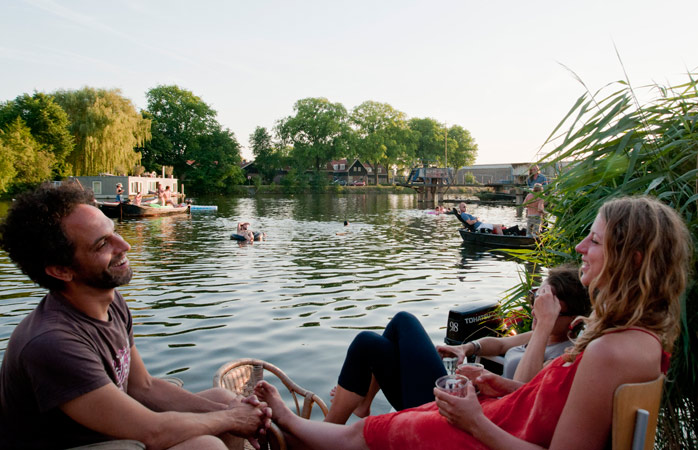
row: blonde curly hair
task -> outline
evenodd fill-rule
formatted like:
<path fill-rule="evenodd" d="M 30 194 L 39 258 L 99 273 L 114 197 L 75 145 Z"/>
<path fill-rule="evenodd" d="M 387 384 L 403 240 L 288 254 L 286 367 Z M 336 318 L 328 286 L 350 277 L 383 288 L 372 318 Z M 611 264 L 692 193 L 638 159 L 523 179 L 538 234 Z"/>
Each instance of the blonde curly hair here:
<path fill-rule="evenodd" d="M 652 331 L 660 337 L 664 349 L 670 352 L 680 331 L 680 298 L 685 288 L 689 273 L 689 260 L 692 253 L 692 242 L 686 226 L 676 211 L 657 200 L 646 196 L 620 198 L 608 201 L 600 209 L 598 215 L 606 222 L 603 242 L 604 262 L 600 274 L 588 285 L 593 311 L 586 321 L 586 328 L 567 355 L 567 360 L 572 361 L 593 340 L 610 331 L 630 327 L 641 327 Z"/>

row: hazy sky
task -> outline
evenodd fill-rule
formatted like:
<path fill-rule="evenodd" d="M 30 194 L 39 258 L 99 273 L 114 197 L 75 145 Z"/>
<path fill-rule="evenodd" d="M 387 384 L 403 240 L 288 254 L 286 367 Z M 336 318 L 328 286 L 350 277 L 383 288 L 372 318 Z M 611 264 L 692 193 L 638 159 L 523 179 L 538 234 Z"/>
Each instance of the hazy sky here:
<path fill-rule="evenodd" d="M 533 161 L 543 142 L 585 89 L 563 65 L 574 71 L 594 91 L 625 76 L 616 49 L 634 86 L 655 82 L 663 84 L 687 81 L 687 72 L 698 69 L 698 0 L 568 1 L 562 0 L 402 1 L 321 1 L 101 0 L 0 0 L 0 102 L 22 94 L 84 87 L 119 88 L 139 109 L 146 108 L 145 92 L 154 86 L 175 84 L 194 93 L 218 112 L 219 123 L 233 131 L 249 159 L 248 138 L 257 125 L 271 129 L 277 120 L 292 114 L 294 102 L 305 97 L 325 97 L 350 109 L 367 100 L 386 102 L 411 117 L 430 117 L 448 125 L 458 124 L 469 130 L 479 145 L 478 164 Z"/>

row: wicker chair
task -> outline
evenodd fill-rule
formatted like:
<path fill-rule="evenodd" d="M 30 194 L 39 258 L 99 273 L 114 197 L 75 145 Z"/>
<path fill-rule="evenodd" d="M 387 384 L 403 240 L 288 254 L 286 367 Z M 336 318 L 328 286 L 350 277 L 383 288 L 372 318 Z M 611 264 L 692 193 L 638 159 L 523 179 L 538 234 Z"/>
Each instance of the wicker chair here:
<path fill-rule="evenodd" d="M 218 369 L 213 378 L 213 386 L 225 388 L 237 394 L 245 396 L 251 395 L 257 382 L 263 379 L 264 371 L 269 372 L 277 377 L 289 391 L 294 401 L 296 414 L 306 419 L 310 418 L 313 407 L 316 403 L 326 417 L 328 408 L 322 399 L 312 392 L 297 385 L 279 368 L 268 362 L 256 359 L 245 358 L 236 360 L 225 364 Z M 287 446 L 282 432 L 273 422 L 270 431 L 267 436 L 269 442 L 261 443 L 264 449 L 266 444 L 272 450 L 286 450 Z M 299 403 L 298 396 L 303 398 L 302 409 Z"/>

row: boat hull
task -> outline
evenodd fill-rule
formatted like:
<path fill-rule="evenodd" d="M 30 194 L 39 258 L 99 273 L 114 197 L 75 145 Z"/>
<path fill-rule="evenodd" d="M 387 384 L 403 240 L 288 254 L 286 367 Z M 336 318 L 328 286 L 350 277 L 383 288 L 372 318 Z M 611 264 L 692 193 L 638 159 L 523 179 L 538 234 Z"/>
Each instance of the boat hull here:
<path fill-rule="evenodd" d="M 477 232 L 472 232 L 465 229 L 459 229 L 459 232 L 464 242 L 476 245 L 486 246 L 492 248 L 501 248 L 528 249 L 535 248 L 536 242 L 534 238 L 529 236 L 501 235 Z"/>
<path fill-rule="evenodd" d="M 114 218 L 151 217 L 189 213 L 189 205 L 173 207 L 169 206 L 165 207 L 156 207 L 144 205 L 136 205 L 128 203 L 104 202 L 98 204 L 99 207 L 106 216 Z"/>

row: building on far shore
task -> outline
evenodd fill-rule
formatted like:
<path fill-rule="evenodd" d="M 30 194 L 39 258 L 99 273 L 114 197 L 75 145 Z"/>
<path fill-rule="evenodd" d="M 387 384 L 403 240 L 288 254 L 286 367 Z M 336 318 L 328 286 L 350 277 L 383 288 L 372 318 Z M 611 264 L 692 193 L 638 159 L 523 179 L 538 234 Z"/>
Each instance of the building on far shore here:
<path fill-rule="evenodd" d="M 155 194 L 157 190 L 157 184 L 160 183 L 164 190 L 168 185 L 174 194 L 178 192 L 178 179 L 169 177 L 147 176 L 133 176 L 102 174 L 98 176 L 85 176 L 69 177 L 69 179 L 79 181 L 82 186 L 87 189 L 91 189 L 94 193 L 96 200 L 105 201 L 116 201 L 116 187 L 117 183 L 121 183 L 124 190 L 122 196 L 124 200 L 134 197 L 140 191 L 142 195 Z"/>
<path fill-rule="evenodd" d="M 488 165 L 477 165 L 464 167 L 460 168 L 456 174 L 455 184 L 466 184 L 466 177 L 469 173 L 474 177 L 475 181 L 480 184 L 525 184 L 527 180 L 529 167 L 535 163 L 525 163 L 496 164 Z M 561 168 L 549 165 L 540 164 L 541 173 L 549 180 L 553 179 L 557 177 Z"/>

